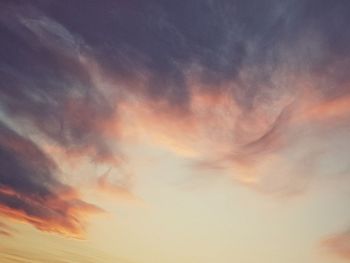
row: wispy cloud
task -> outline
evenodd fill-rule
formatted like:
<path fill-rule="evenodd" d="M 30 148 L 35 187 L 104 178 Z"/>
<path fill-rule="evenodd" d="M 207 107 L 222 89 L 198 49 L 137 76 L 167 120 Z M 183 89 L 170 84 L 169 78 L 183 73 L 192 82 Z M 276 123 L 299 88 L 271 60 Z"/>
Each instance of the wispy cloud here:
<path fill-rule="evenodd" d="M 86 214 L 101 211 L 98 207 L 87 203 L 80 199 L 76 190 L 58 181 L 56 177 L 59 170 L 55 163 L 47 156 L 31 141 L 23 137 L 1 124 L 0 129 L 0 161 L 3 168 L 1 173 L 0 182 L 0 213 L 14 219 L 30 223 L 40 230 L 65 234 L 79 237 L 84 234 L 84 218 Z"/>
<path fill-rule="evenodd" d="M 327 238 L 322 241 L 322 247 L 326 248 L 327 249 L 331 252 L 337 255 L 346 259 L 350 259 L 350 235 L 348 231 L 345 232 L 337 234 L 335 234 L 332 236 Z"/>
<path fill-rule="evenodd" d="M 2 222 L 0 222 L 0 235 L 2 235 L 8 237 L 12 237 L 13 235 L 16 231 L 15 229 L 14 229 L 10 226 Z"/>
<path fill-rule="evenodd" d="M 2 213 L 12 217 L 22 219 L 41 229 L 49 231 L 80 233 L 82 228 L 79 215 L 80 211 L 99 209 L 82 201 L 72 187 L 62 183 L 55 174 L 59 172 L 60 166 L 51 160 L 56 151 L 67 153 L 71 161 L 84 157 L 98 164 L 120 167 L 127 159 L 120 145 L 129 136 L 149 136 L 150 141 L 192 161 L 203 169 L 227 170 L 236 181 L 264 193 L 290 194 L 303 192 L 329 157 L 326 153 L 330 148 L 336 154 L 332 132 L 348 135 L 350 113 L 349 102 L 350 35 L 348 30 L 350 6 L 346 1 L 315 0 L 299 1 L 186 1 L 180 4 L 175 1 L 93 1 L 89 4 L 79 0 L 68 4 L 57 1 L 36 1 L 1 4 L 0 32 L 1 36 L 0 91 L 0 105 L 4 121 L 1 127 L 1 161 L 4 165 L 0 195 Z M 96 188 L 111 193 L 128 193 L 130 185 L 118 185 L 106 174 L 96 180 Z M 22 136 L 13 130 L 31 131 L 32 136 Z M 337 173 L 336 169 L 327 173 Z"/>

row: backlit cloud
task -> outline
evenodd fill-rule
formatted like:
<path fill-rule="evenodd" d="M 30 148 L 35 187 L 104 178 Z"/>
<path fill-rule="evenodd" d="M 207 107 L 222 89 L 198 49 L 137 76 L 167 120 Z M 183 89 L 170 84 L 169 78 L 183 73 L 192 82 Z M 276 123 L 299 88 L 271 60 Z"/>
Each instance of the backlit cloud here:
<path fill-rule="evenodd" d="M 41 230 L 60 233 L 79 237 L 84 234 L 84 220 L 86 214 L 101 211 L 98 207 L 87 203 L 80 199 L 77 192 L 72 188 L 60 182 L 56 177 L 59 171 L 55 163 L 47 156 L 31 141 L 21 136 L 14 131 L 9 129 L 2 124 L 0 127 L 0 161 L 3 168 L 1 173 L 0 182 L 0 213 L 11 218 L 29 223 Z"/>
<path fill-rule="evenodd" d="M 99 211 L 96 206 L 83 202 L 74 188 L 61 180 L 58 175 L 65 162 L 78 163 L 82 160 L 119 169 L 128 161 L 122 146 L 130 139 L 143 137 L 150 143 L 167 149 L 178 156 L 190 160 L 196 168 L 228 172 L 234 181 L 266 194 L 290 195 L 302 193 L 321 175 L 337 175 L 349 169 L 348 151 L 337 146 L 348 147 L 350 112 L 350 60 L 349 1 L 336 0 L 202 1 L 158 1 L 118 0 L 88 1 L 79 0 L 66 3 L 59 1 L 6 1 L 0 4 L 0 110 L 0 159 L 2 170 L 0 180 L 0 213 L 27 222 L 42 230 L 77 235 L 83 232 L 84 226 L 82 214 Z M 129 177 L 121 183 L 108 174 L 96 177 L 94 182 L 97 189 L 119 196 L 129 197 L 131 185 Z M 343 239 L 329 242 L 338 251 L 343 252 Z M 64 155 L 61 163 L 53 161 L 58 153 Z"/>

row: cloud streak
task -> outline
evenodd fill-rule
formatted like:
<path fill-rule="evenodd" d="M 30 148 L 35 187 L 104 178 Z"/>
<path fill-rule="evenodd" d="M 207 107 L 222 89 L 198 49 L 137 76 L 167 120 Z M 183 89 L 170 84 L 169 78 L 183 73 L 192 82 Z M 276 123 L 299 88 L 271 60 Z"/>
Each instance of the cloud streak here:
<path fill-rule="evenodd" d="M 340 0 L 270 1 L 201 1 L 193 0 L 180 3 L 173 1 L 126 1 L 122 0 L 86 1 L 79 0 L 68 3 L 57 1 L 21 1 L 1 3 L 0 35 L 1 41 L 0 58 L 0 107 L 4 121 L 1 125 L 1 161 L 6 169 L 1 176 L 0 200 L 2 213 L 28 222 L 40 229 L 50 231 L 80 233 L 82 229 L 79 212 L 99 209 L 82 201 L 72 188 L 60 182 L 57 176 L 60 167 L 43 152 L 44 145 L 68 153 L 72 159 L 86 158 L 98 164 L 120 167 L 127 159 L 120 146 L 128 136 L 150 136 L 152 142 L 192 161 L 203 169 L 228 170 L 235 181 L 265 193 L 293 194 L 303 192 L 329 158 L 327 151 L 337 154 L 335 133 L 348 138 L 350 113 L 349 102 L 350 34 L 348 29 L 350 8 L 349 2 Z M 118 194 L 130 185 L 111 184 L 109 176 L 105 175 L 96 180 L 96 187 L 103 191 Z M 41 139 L 35 141 L 16 133 L 11 127 L 33 133 Z M 336 168 L 328 174 L 338 174 Z"/>
<path fill-rule="evenodd" d="M 55 176 L 59 172 L 56 164 L 47 156 L 32 142 L 1 124 L 0 129 L 0 160 L 2 169 L 0 179 L 0 213 L 6 216 L 22 221 L 30 223 L 40 230 L 59 233 L 78 237 L 84 234 L 84 220 L 81 216 L 89 213 L 102 211 L 97 207 L 80 200 L 77 192 L 72 188 L 58 181 Z"/>
<path fill-rule="evenodd" d="M 336 234 L 323 240 L 322 243 L 322 247 L 326 248 L 327 249 L 331 252 L 345 259 L 349 260 L 350 258 L 350 236 L 348 231 L 342 233 Z"/>

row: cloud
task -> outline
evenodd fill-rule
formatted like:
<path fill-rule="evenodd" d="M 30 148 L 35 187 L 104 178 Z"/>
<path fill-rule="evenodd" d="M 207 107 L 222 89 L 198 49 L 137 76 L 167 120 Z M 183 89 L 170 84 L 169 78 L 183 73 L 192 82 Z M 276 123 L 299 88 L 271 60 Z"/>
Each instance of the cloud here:
<path fill-rule="evenodd" d="M 61 247 L 56 244 L 49 249 L 43 249 L 39 248 L 34 251 L 32 249 L 3 247 L 0 248 L 0 254 L 3 262 L 7 263 L 11 262 L 17 262 L 21 263 L 26 262 L 44 262 L 48 261 L 56 263 L 66 263 L 70 261 L 79 262 L 85 262 L 89 263 L 96 262 L 107 262 L 111 261 L 114 262 L 129 263 L 133 263 L 126 259 L 114 256 L 99 250 L 93 247 L 90 247 L 83 249 L 77 251 L 74 245 L 72 246 L 66 245 L 65 247 Z"/>
<path fill-rule="evenodd" d="M 14 232 L 16 232 L 13 228 L 6 224 L 2 222 L 0 222 L 0 235 L 2 235 L 8 237 L 12 237 Z"/>
<path fill-rule="evenodd" d="M 3 18 L 3 48 L 2 82 L 7 84 L 2 89 L 2 107 L 10 117 L 28 122 L 55 143 L 77 155 L 85 155 L 98 162 L 120 163 L 124 157 L 118 147 L 121 134 L 125 134 L 131 121 L 138 127 L 150 127 L 151 132 L 159 143 L 188 156 L 204 157 L 205 148 L 216 149 L 209 157 L 215 159 L 258 159 L 268 153 L 277 152 L 291 144 L 299 131 L 309 127 L 297 123 L 298 114 L 306 121 L 320 115 L 332 118 L 332 101 L 348 95 L 346 67 L 347 44 L 350 40 L 346 28 L 348 4 L 343 1 L 269 1 L 265 3 L 254 1 L 247 3 L 243 1 L 189 1 L 182 5 L 159 1 L 144 2 L 140 1 L 106 1 L 102 3 L 93 2 L 88 6 L 79 1 L 68 4 L 53 1 L 48 3 L 36 2 L 29 4 L 6 4 Z M 307 99 L 311 99 L 314 108 L 306 112 L 300 100 L 309 106 Z M 318 98 L 304 97 L 305 93 L 317 94 Z M 337 39 L 338 49 L 331 45 L 333 39 Z M 187 10 L 197 10 L 194 14 Z"/>
<path fill-rule="evenodd" d="M 57 1 L 33 1 L 2 4 L 0 26 L 1 41 L 0 58 L 0 105 L 3 117 L 20 130 L 33 132 L 40 137 L 42 149 L 57 149 L 70 155 L 72 160 L 86 157 L 98 164 L 121 166 L 128 157 L 123 155 L 120 145 L 130 135 L 149 136 L 151 142 L 191 160 L 201 169 L 228 170 L 234 180 L 261 192 L 289 194 L 302 192 L 330 159 L 337 163 L 327 151 L 339 156 L 338 141 L 348 136 L 349 106 L 349 76 L 350 34 L 348 29 L 350 5 L 346 0 L 268 1 L 202 1 L 192 0 L 181 3 L 169 1 L 126 1 L 122 0 L 86 1 L 78 0 L 67 4 Z M 10 215 L 18 213 L 27 221 L 42 229 L 51 230 L 38 219 L 54 220 L 57 215 L 63 221 L 55 228 L 77 229 L 70 214 L 45 209 L 51 205 L 41 200 L 38 204 L 27 200 L 28 196 L 45 196 L 55 189 L 53 200 L 59 200 L 57 205 L 78 207 L 70 211 L 89 209 L 88 205 L 70 196 L 71 189 L 48 174 L 56 173 L 59 169 L 34 143 L 16 134 L 16 145 L 34 153 L 41 164 L 40 169 L 34 160 L 23 162 L 23 170 L 12 170 L 17 174 L 29 173 L 26 185 L 9 181 L 1 193 L 1 201 L 10 211 L 3 211 Z M 120 187 L 110 182 L 110 177 L 106 175 L 98 179 L 97 187 L 108 192 L 120 192 Z M 14 147 L 3 142 L 3 158 L 9 166 L 15 158 L 8 150 Z M 3 124 L 4 139 L 14 132 Z M 50 189 L 35 181 L 42 177 L 49 183 Z M 69 192 L 64 199 L 58 198 L 56 191 Z M 20 190 L 27 199 L 21 199 L 15 194 Z M 40 214 L 35 214 L 32 210 L 34 204 L 37 211 L 45 210 Z M 338 170 L 334 169 L 327 174 L 338 174 Z M 335 138 L 334 133 L 342 135 Z M 28 156 L 23 153 L 23 160 Z"/>
<path fill-rule="evenodd" d="M 23 8 L 13 9 L 9 8 L 4 11 L 1 27 L 2 31 L 1 37 L 3 45 L 1 52 L 3 59 L 0 75 L 1 83 L 1 108 L 10 118 L 15 119 L 17 123 L 25 122 L 25 125 L 36 129 L 54 143 L 69 149 L 73 152 L 88 152 L 92 160 L 118 162 L 117 154 L 111 149 L 109 140 L 104 132 L 107 122 L 115 118 L 116 99 L 112 101 L 95 84 L 92 74 L 86 66 L 87 54 L 85 45 L 61 25 L 33 8 Z"/>
<path fill-rule="evenodd" d="M 0 213 L 11 218 L 29 223 L 33 225 L 40 230 L 59 233 L 77 237 L 84 235 L 84 215 L 101 211 L 101 209 L 80 199 L 78 193 L 71 187 L 60 182 L 56 177 L 59 170 L 55 163 L 47 156 L 31 141 L 23 137 L 1 124 L 0 127 L 0 161 L 2 169 L 0 179 Z"/>
<path fill-rule="evenodd" d="M 143 201 L 132 193 L 132 176 L 128 173 L 121 168 L 123 167 L 119 167 L 115 174 L 111 168 L 106 172 L 97 178 L 96 184 L 92 187 L 102 193 L 121 199 L 134 202 L 138 202 L 142 203 Z"/>
<path fill-rule="evenodd" d="M 335 254 L 346 259 L 350 259 L 350 236 L 348 231 L 342 233 L 336 234 L 322 241 L 322 246 L 330 251 L 330 252 Z"/>

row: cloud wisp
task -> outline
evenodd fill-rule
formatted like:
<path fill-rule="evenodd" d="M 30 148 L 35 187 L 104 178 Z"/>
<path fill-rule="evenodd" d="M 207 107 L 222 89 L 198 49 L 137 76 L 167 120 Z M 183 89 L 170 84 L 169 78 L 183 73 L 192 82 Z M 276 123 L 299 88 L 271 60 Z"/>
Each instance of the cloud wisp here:
<path fill-rule="evenodd" d="M 0 180 L 0 213 L 14 219 L 29 223 L 41 230 L 80 237 L 84 234 L 84 218 L 86 214 L 101 211 L 98 207 L 87 203 L 81 200 L 77 192 L 72 188 L 58 181 L 55 176 L 59 172 L 56 164 L 31 141 L 22 137 L 14 131 L 9 129 L 2 124 L 0 127 L 0 159 L 2 170 Z"/>
<path fill-rule="evenodd" d="M 1 162 L 4 168 L 0 180 L 0 209 L 3 214 L 26 221 L 43 230 L 76 234 L 83 231 L 79 213 L 99 210 L 80 199 L 74 188 L 61 182 L 57 175 L 60 169 L 44 149 L 47 145 L 66 153 L 73 159 L 86 158 L 95 163 L 119 168 L 127 159 L 120 146 L 129 135 L 148 136 L 152 142 L 192 161 L 197 168 L 229 171 L 234 180 L 263 193 L 289 195 L 303 192 L 333 155 L 339 155 L 338 141 L 349 137 L 350 59 L 349 2 L 340 0 L 230 1 L 156 1 L 120 0 L 88 1 L 78 0 L 67 4 L 57 1 L 17 1 L 0 3 L 0 59 L 0 105 L 2 122 L 0 130 Z M 102 191 L 120 195 L 128 193 L 130 185 L 111 184 L 111 177 L 107 173 L 96 180 L 96 187 Z M 29 132 L 40 140 L 19 134 L 15 129 Z M 339 174 L 337 169 L 329 168 L 327 174 Z M 350 169 L 345 163 L 341 170 Z"/>

